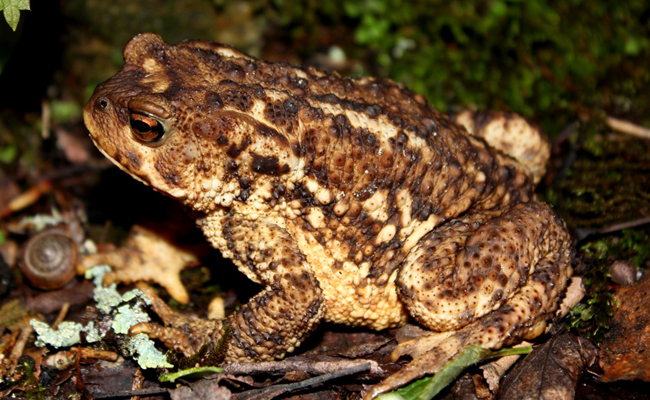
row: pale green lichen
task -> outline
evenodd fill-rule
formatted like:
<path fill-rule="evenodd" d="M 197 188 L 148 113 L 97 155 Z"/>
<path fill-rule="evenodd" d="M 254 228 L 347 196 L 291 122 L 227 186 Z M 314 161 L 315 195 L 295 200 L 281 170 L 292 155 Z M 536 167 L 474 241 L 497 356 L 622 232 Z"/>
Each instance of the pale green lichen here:
<path fill-rule="evenodd" d="M 141 322 L 150 322 L 150 319 L 148 315 L 138 303 L 136 306 L 130 306 L 129 304 L 125 304 L 117 308 L 117 314 L 115 314 L 112 327 L 116 334 L 128 334 L 128 330 L 134 325 Z"/>
<path fill-rule="evenodd" d="M 139 334 L 129 338 L 126 344 L 126 347 L 134 358 L 137 361 L 141 368 L 173 368 L 172 364 L 168 363 L 165 355 L 157 349 L 155 348 L 154 343 L 146 334 Z"/>
<path fill-rule="evenodd" d="M 133 289 L 133 290 L 127 292 L 123 294 L 122 298 L 124 302 L 128 302 L 136 298 L 140 298 L 139 299 L 144 302 L 144 304 L 148 306 L 152 304 L 151 301 L 141 290 L 137 289 Z"/>
<path fill-rule="evenodd" d="M 85 340 L 89 343 L 99 341 L 101 337 L 95 325 L 92 321 L 85 326 L 76 322 L 64 321 L 60 323 L 57 329 L 53 329 L 47 324 L 32 318 L 29 322 L 34 329 L 38 336 L 35 344 L 40 347 L 50 345 L 57 348 L 73 346 L 81 342 L 81 332 L 86 332 L 86 336 Z"/>
<path fill-rule="evenodd" d="M 143 308 L 151 303 L 141 290 L 135 289 L 127 292 L 122 295 L 117 291 L 115 283 L 104 288 L 102 281 L 105 274 L 112 269 L 107 265 L 100 265 L 88 269 L 85 273 L 85 277 L 92 280 L 95 285 L 94 294 L 97 309 L 104 314 L 113 315 L 112 328 L 116 334 L 125 336 L 125 349 L 138 363 L 143 368 L 168 368 L 174 366 L 167 362 L 165 354 L 156 349 L 153 341 L 143 334 L 132 337 L 128 336 L 129 329 L 137 323 L 151 321 L 149 316 Z M 86 326 L 72 322 L 62 322 L 57 330 L 53 330 L 49 325 L 33 319 L 31 323 L 38 335 L 37 346 L 51 345 L 55 347 L 68 347 L 81 343 L 80 332 L 86 332 L 86 342 L 95 342 L 101 340 L 101 335 L 91 320 Z"/>
<path fill-rule="evenodd" d="M 52 214 L 39 214 L 28 216 L 23 217 L 19 222 L 19 227 L 23 229 L 29 228 L 29 229 L 34 231 L 39 232 L 43 230 L 48 227 L 56 226 L 64 221 L 59 211 L 53 208 L 52 210 Z"/>

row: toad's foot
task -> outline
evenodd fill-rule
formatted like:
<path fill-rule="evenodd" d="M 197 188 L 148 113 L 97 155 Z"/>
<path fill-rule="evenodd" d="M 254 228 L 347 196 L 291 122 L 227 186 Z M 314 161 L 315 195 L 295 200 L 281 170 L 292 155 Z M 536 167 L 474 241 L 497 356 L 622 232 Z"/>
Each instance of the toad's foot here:
<path fill-rule="evenodd" d="M 495 349 L 543 334 L 547 319 L 551 318 L 571 274 L 569 236 L 562 223 L 550 207 L 540 203 L 515 204 L 503 212 L 477 212 L 446 224 L 422 239 L 407 259 L 398 277 L 398 284 L 401 298 L 411 314 L 423 325 L 432 330 L 442 332 L 453 332 L 448 336 L 441 335 L 422 338 L 427 343 L 420 346 L 412 346 L 413 361 L 405 368 L 373 388 L 366 398 L 394 389 L 425 375 L 436 373 L 449 361 L 470 345 L 477 345 L 489 349 Z"/>
<path fill-rule="evenodd" d="M 194 355 L 206 344 L 217 344 L 223 333 L 223 321 L 204 319 L 182 314 L 171 309 L 154 291 L 150 286 L 144 283 L 138 283 L 137 288 L 141 290 L 151 302 L 152 309 L 161 319 L 165 326 L 154 323 L 140 323 L 135 325 L 129 330 L 129 334 L 133 336 L 143 332 L 153 339 L 159 340 L 168 348 L 187 357 Z"/>

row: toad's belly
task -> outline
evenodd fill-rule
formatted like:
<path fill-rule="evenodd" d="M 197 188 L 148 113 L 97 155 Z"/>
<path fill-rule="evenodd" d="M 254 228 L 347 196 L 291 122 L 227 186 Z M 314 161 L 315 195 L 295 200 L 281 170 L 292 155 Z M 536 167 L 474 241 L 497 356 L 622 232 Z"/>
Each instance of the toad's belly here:
<path fill-rule="evenodd" d="M 399 269 L 395 268 L 392 272 L 386 271 L 378 277 L 369 277 L 370 267 L 370 262 L 363 262 L 359 265 L 344 259 L 340 253 L 340 244 L 335 241 L 330 241 L 323 245 L 316 240 L 308 233 L 301 231 L 296 231 L 294 236 L 319 282 L 325 299 L 326 308 L 324 319 L 328 321 L 353 326 L 363 326 L 378 330 L 404 325 L 407 321 L 408 315 L 398 296 L 395 282 Z"/>

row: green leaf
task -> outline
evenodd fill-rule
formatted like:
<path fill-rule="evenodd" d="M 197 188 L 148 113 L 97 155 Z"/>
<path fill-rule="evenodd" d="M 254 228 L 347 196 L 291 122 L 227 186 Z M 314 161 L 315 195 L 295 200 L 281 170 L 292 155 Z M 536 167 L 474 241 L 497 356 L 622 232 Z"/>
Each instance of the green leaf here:
<path fill-rule="evenodd" d="M 532 350 L 532 346 L 504 349 L 493 351 L 483 348 L 477 345 L 471 345 L 449 362 L 437 373 L 431 377 L 426 377 L 416 381 L 404 387 L 388 393 L 380 395 L 377 400 L 427 400 L 431 399 L 447 386 L 455 380 L 464 370 L 470 366 L 487 359 L 519 354 L 529 354 Z"/>
<path fill-rule="evenodd" d="M 219 367 L 209 366 L 211 367 L 198 367 L 181 370 L 173 373 L 164 373 L 159 376 L 159 382 L 173 382 L 177 379 L 184 377 L 200 378 L 209 375 L 216 373 L 222 373 L 223 369 Z"/>
<path fill-rule="evenodd" d="M 10 26 L 14 32 L 17 28 L 20 16 L 20 10 L 30 10 L 29 0 L 0 0 L 0 11 L 4 12 L 5 19 Z"/>

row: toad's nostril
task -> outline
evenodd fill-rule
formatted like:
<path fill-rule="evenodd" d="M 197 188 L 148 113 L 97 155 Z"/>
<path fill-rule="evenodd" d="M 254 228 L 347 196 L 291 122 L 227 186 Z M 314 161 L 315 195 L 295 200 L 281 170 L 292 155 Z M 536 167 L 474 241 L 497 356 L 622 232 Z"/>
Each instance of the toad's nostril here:
<path fill-rule="evenodd" d="M 109 107 L 109 101 L 105 98 L 100 98 L 96 103 L 96 105 L 100 108 L 105 110 L 106 109 Z"/>

